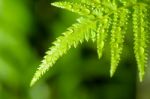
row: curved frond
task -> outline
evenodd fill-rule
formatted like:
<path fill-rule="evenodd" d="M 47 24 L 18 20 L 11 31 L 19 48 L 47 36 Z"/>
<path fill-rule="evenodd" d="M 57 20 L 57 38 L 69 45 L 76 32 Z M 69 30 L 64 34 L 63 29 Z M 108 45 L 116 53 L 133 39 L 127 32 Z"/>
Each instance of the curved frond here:
<path fill-rule="evenodd" d="M 107 37 L 107 33 L 110 25 L 110 19 L 111 18 L 107 17 L 105 19 L 100 22 L 99 23 L 97 29 L 97 51 L 99 59 L 101 58 L 104 46 L 106 37 Z"/>
<path fill-rule="evenodd" d="M 52 5 L 60 8 L 66 9 L 73 12 L 77 13 L 81 15 L 89 15 L 91 12 L 89 8 L 91 7 L 85 4 L 86 3 L 82 3 L 78 4 L 80 3 L 67 2 L 63 1 L 65 2 L 56 2 L 52 3 Z"/>
<path fill-rule="evenodd" d="M 101 17 L 104 13 L 108 13 L 109 9 L 110 10 L 109 6 L 104 6 L 103 4 L 99 3 L 100 4 L 94 3 L 90 4 L 92 3 L 86 3 L 88 2 L 84 3 L 83 2 L 79 3 L 69 2 L 63 1 L 65 2 L 55 2 L 51 4 L 54 6 L 68 10 L 72 12 L 74 12 L 78 14 L 83 15 L 83 16 L 92 18 L 95 17 Z"/>
<path fill-rule="evenodd" d="M 134 6 L 133 19 L 133 24 L 134 40 L 135 40 L 134 43 L 134 51 L 138 67 L 139 73 L 139 78 L 141 82 L 143 79 L 143 78 L 145 71 L 145 67 L 147 63 L 147 55 L 146 51 L 147 45 L 147 34 L 149 34 L 145 31 L 147 31 L 147 23 L 145 21 L 147 14 L 147 10 L 144 5 L 137 5 L 139 6 Z"/>
<path fill-rule="evenodd" d="M 90 34 L 89 34 L 91 30 L 92 29 L 97 28 L 93 26 L 96 26 L 95 22 L 93 22 L 87 19 L 81 18 L 79 20 L 78 18 L 78 23 L 74 24 L 70 27 L 69 27 L 67 31 L 63 33 L 63 36 L 61 36 L 58 38 L 57 39 L 53 44 L 54 44 L 54 46 L 50 48 L 50 49 L 46 54 L 46 55 L 43 60 L 40 66 L 36 72 L 32 80 L 30 85 L 32 86 L 50 67 L 63 55 L 73 46 L 76 47 L 81 41 L 81 43 L 86 39 L 88 40 L 90 36 Z M 89 36 L 87 36 L 88 34 Z"/>
<path fill-rule="evenodd" d="M 128 17 L 128 10 L 126 9 L 122 9 L 118 11 L 119 12 L 114 13 L 113 22 L 113 24 L 111 32 L 112 33 L 111 36 L 111 66 L 110 73 L 111 77 L 113 76 L 117 68 L 118 64 L 120 60 L 120 56 L 122 52 L 124 39 L 124 35 L 126 31 L 126 26 L 128 19 L 127 21 Z"/>

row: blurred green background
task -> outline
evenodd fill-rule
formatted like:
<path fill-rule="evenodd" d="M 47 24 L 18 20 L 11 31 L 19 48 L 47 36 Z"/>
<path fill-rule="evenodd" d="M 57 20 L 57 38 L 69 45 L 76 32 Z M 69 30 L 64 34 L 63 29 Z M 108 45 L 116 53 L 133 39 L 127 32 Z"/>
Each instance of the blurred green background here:
<path fill-rule="evenodd" d="M 65 10 L 59 9 L 51 6 L 50 3 L 57 0 L 0 0 L 0 99 L 150 99 L 150 67 L 148 67 L 146 71 L 146 75 L 144 81 L 140 84 L 137 75 L 137 70 L 136 63 L 133 52 L 132 45 L 133 40 L 129 37 L 133 34 L 126 34 L 125 45 L 122 57 L 119 66 L 115 75 L 111 78 L 109 77 L 110 59 L 109 42 L 105 48 L 104 54 L 101 60 L 98 60 L 96 50 L 96 44 L 92 42 L 86 42 L 82 45 L 75 49 L 71 49 L 65 56 L 58 60 L 54 67 L 49 70 L 44 77 L 37 82 L 34 86 L 30 88 L 29 85 L 35 71 L 43 57 L 50 46 L 52 46 L 52 42 L 69 26 L 73 23 L 78 16 L 72 13 Z"/>

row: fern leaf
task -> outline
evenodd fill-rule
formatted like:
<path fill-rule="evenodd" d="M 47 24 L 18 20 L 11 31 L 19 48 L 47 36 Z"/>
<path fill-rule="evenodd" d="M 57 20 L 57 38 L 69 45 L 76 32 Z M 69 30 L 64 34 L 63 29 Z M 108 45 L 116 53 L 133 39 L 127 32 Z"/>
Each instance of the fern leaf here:
<path fill-rule="evenodd" d="M 99 3 L 99 4 L 92 3 L 92 4 L 86 2 L 86 3 L 81 2 L 81 3 L 66 2 L 55 2 L 51 4 L 54 6 L 68 10 L 72 12 L 74 12 L 80 15 L 87 17 L 91 17 L 92 18 L 97 17 L 101 17 L 102 16 L 104 11 L 105 11 L 103 6 Z M 105 7 L 108 9 L 110 8 Z"/>
<path fill-rule="evenodd" d="M 63 33 L 63 36 L 61 36 L 58 38 L 57 39 L 53 44 L 55 45 L 49 49 L 51 50 L 47 52 L 45 57 L 40 66 L 36 72 L 32 80 L 30 85 L 32 86 L 50 67 L 63 55 L 73 46 L 76 47 L 81 41 L 82 43 L 85 38 L 85 35 L 87 37 L 86 35 L 89 35 L 86 33 L 90 33 L 89 31 L 94 28 L 95 28 L 97 27 L 93 27 L 97 25 L 93 22 L 87 19 L 81 18 L 79 20 L 78 18 L 78 23 L 77 23 L 73 25 L 69 28 L 68 29 L 67 31 Z M 90 39 L 88 38 L 86 38 L 86 39 Z"/>
<path fill-rule="evenodd" d="M 109 30 L 110 20 L 108 16 L 107 18 L 105 18 L 101 23 L 100 21 L 98 26 L 97 33 L 97 51 L 99 59 L 101 58 L 103 50 L 105 40 L 107 36 L 108 28 Z"/>
<path fill-rule="evenodd" d="M 85 4 L 86 3 L 82 3 L 78 4 L 80 3 L 65 2 L 55 2 L 53 3 L 52 4 L 52 5 L 60 8 L 66 9 L 73 12 L 77 13 L 81 15 L 89 15 L 91 12 L 89 8 L 91 7 Z"/>
<path fill-rule="evenodd" d="M 138 0 L 131 0 L 133 1 L 127 0 L 80 0 L 82 1 L 78 3 L 72 2 L 58 2 L 52 3 L 52 5 L 61 8 L 71 11 L 83 16 L 79 19 L 77 20 L 78 22 L 67 29 L 67 31 L 63 33 L 63 36 L 58 37 L 56 41 L 52 44 L 54 44 L 46 54 L 46 55 L 40 66 L 36 72 L 31 82 L 31 86 L 51 67 L 55 64 L 55 62 L 69 50 L 72 46 L 76 47 L 85 40 L 88 41 L 90 38 L 93 42 L 97 41 L 97 49 L 98 57 L 101 58 L 104 46 L 104 43 L 107 36 L 107 33 L 111 32 L 111 43 L 110 41 L 111 49 L 111 61 L 110 76 L 113 76 L 118 66 L 122 52 L 124 40 L 124 36 L 126 32 L 129 14 L 130 11 L 133 6 L 133 11 L 132 15 L 133 21 L 134 43 L 134 51 L 138 67 L 140 81 L 142 81 L 145 72 L 145 68 L 147 61 L 147 55 L 146 51 L 147 45 L 149 26 L 148 21 L 147 23 L 148 17 L 148 12 L 146 7 L 148 7 L 148 0 L 142 3 L 138 3 Z"/>
<path fill-rule="evenodd" d="M 117 68 L 118 64 L 120 60 L 120 56 L 122 52 L 124 39 L 124 35 L 126 31 L 125 27 L 126 28 L 128 14 L 128 10 L 126 9 L 122 9 L 118 11 L 119 12 L 114 13 L 113 24 L 111 32 L 112 33 L 111 36 L 111 66 L 110 73 L 111 77 L 113 76 Z"/>
<path fill-rule="evenodd" d="M 139 5 L 134 7 L 133 20 L 133 24 L 134 40 L 135 40 L 134 43 L 134 51 L 138 67 L 139 73 L 139 78 L 141 82 L 143 79 L 143 78 L 145 71 L 145 67 L 147 63 L 147 55 L 146 51 L 147 45 L 147 34 L 145 25 L 146 26 L 147 26 L 145 20 L 147 12 L 147 10 L 144 5 Z"/>

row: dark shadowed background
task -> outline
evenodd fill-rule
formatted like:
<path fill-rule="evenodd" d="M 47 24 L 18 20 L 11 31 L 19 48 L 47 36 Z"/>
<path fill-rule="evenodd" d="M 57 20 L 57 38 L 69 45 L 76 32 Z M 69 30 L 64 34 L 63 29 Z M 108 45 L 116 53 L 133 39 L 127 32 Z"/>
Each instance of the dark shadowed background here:
<path fill-rule="evenodd" d="M 132 47 L 133 45 L 132 34 L 129 32 L 126 36 L 124 49 L 121 57 L 121 61 L 117 70 L 114 77 L 110 78 L 109 74 L 110 64 L 110 52 L 109 43 L 105 46 L 105 50 L 103 56 L 101 60 L 99 60 L 96 51 L 96 44 L 91 41 L 84 43 L 75 49 L 73 47 L 67 54 L 57 61 L 53 68 L 50 69 L 34 86 L 30 88 L 29 85 L 35 71 L 43 57 L 50 46 L 52 46 L 52 42 L 73 23 L 76 22 L 77 15 L 68 11 L 53 7 L 49 4 L 57 0 L 0 0 L 0 99 L 150 99 L 150 65 L 146 71 L 146 75 L 144 81 L 140 84 L 138 79 L 136 62 L 134 56 Z M 69 0 L 74 1 L 76 0 Z"/>

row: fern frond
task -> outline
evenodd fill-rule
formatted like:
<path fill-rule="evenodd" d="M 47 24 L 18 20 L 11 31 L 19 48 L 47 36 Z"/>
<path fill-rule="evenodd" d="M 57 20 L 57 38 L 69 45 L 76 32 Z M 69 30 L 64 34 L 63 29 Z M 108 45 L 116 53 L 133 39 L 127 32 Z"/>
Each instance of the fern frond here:
<path fill-rule="evenodd" d="M 82 1 L 77 3 L 73 2 L 58 2 L 52 3 L 52 5 L 61 8 L 74 12 L 82 16 L 79 20 L 78 18 L 78 23 L 74 24 L 70 27 L 68 28 L 66 32 L 63 33 L 63 36 L 58 37 L 56 41 L 52 44 L 54 44 L 46 54 L 46 55 L 40 66 L 36 72 L 31 82 L 31 87 L 52 65 L 56 63 L 55 62 L 69 50 L 72 46 L 76 47 L 85 40 L 88 41 L 90 38 L 94 43 L 96 40 L 97 44 L 97 49 L 98 57 L 101 58 L 104 46 L 105 40 L 110 30 L 111 34 L 111 39 L 110 43 L 111 49 L 111 61 L 110 76 L 113 76 L 118 66 L 120 59 L 122 53 L 124 40 L 124 36 L 127 31 L 128 25 L 127 27 L 127 23 L 130 21 L 128 17 L 132 7 L 133 12 L 132 13 L 133 22 L 134 42 L 134 51 L 138 67 L 140 81 L 142 81 L 145 72 L 145 68 L 147 61 L 147 55 L 146 51 L 148 38 L 148 31 L 150 31 L 148 26 L 150 25 L 147 21 L 148 20 L 148 13 L 147 9 L 149 2 L 147 5 L 148 0 L 142 3 L 137 0 L 80 0 Z"/>
<path fill-rule="evenodd" d="M 65 2 L 56 2 L 52 3 L 52 5 L 57 7 L 65 9 L 79 14 L 82 15 L 89 15 L 91 12 L 89 8 L 91 7 L 89 6 L 84 3 L 80 3 L 79 5 L 79 3 L 67 2 L 63 1 Z"/>
<path fill-rule="evenodd" d="M 110 19 L 111 18 L 107 17 L 103 20 L 101 21 L 103 22 L 99 22 L 97 29 L 97 51 L 99 59 L 101 58 L 102 54 L 105 41 L 106 37 L 107 37 L 107 33 L 109 28 L 110 23 Z"/>
<path fill-rule="evenodd" d="M 90 4 L 92 3 L 88 3 L 88 0 L 86 3 L 80 2 L 82 3 L 77 3 L 69 2 L 63 1 L 65 2 L 56 2 L 52 3 L 52 5 L 57 7 L 65 9 L 78 14 L 83 16 L 92 18 L 97 17 L 102 17 L 103 13 L 109 13 L 107 12 L 111 9 L 110 8 L 105 6 L 104 8 L 103 4 L 99 3 L 99 4 L 94 3 Z"/>
<path fill-rule="evenodd" d="M 43 59 L 42 63 L 36 72 L 32 80 L 30 85 L 32 86 L 50 67 L 63 55 L 73 46 L 76 47 L 81 41 L 81 44 L 84 40 L 84 39 L 88 40 L 91 37 L 90 34 L 89 34 L 92 29 L 96 28 L 96 23 L 87 19 L 82 18 L 78 19 L 78 23 L 75 24 L 70 27 L 69 27 L 67 31 L 63 33 L 63 36 L 61 36 L 58 38 L 57 39 L 53 44 L 55 45 L 49 49 L 51 50 L 47 52 L 45 58 L 44 56 L 44 61 Z M 90 36 L 87 36 L 88 35 Z"/>
<path fill-rule="evenodd" d="M 147 55 L 146 51 L 147 45 L 147 34 L 149 34 L 145 31 L 147 31 L 147 23 L 145 21 L 147 14 L 147 10 L 144 5 L 136 5 L 138 6 L 134 6 L 133 19 L 133 24 L 134 40 L 135 40 L 134 43 L 134 51 L 138 67 L 139 73 L 139 78 L 141 82 L 143 79 L 143 78 L 145 71 L 145 67 L 147 63 Z"/>
<path fill-rule="evenodd" d="M 122 9 L 118 11 L 119 12 L 114 13 L 113 22 L 113 24 L 111 32 L 112 33 L 111 36 L 111 66 L 110 73 L 111 77 L 113 76 L 115 72 L 117 67 L 120 60 L 120 56 L 122 52 L 124 39 L 124 35 L 126 31 L 126 26 L 128 19 L 127 21 L 128 17 L 128 10 L 126 9 Z"/>

